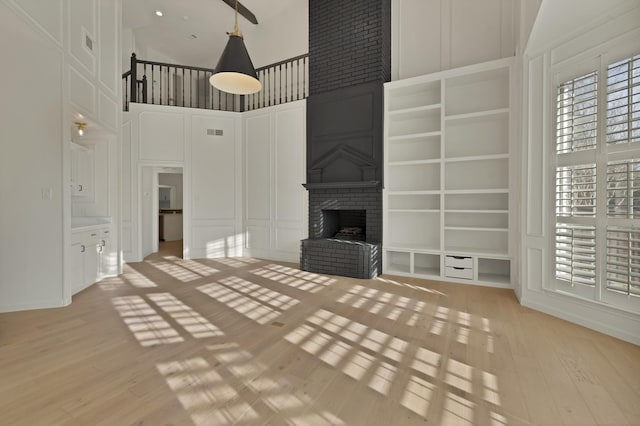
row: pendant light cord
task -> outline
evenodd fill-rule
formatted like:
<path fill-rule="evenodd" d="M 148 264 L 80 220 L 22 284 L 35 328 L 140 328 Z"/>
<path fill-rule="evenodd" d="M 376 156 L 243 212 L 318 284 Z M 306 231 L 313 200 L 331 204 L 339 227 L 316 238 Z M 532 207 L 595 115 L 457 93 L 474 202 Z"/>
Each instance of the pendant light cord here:
<path fill-rule="evenodd" d="M 238 27 L 238 0 L 236 0 L 235 3 L 235 23 L 233 32 L 229 33 L 229 35 L 236 36 L 243 38 L 243 36 Z"/>

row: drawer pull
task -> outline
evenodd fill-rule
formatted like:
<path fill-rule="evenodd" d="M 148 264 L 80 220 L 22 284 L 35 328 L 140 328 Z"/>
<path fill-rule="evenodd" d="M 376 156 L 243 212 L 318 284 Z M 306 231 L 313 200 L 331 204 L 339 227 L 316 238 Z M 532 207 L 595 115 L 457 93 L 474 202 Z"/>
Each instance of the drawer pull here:
<path fill-rule="evenodd" d="M 81 253 L 83 253 L 87 250 L 86 249 L 85 245 L 81 245 Z"/>
<path fill-rule="evenodd" d="M 449 256 L 455 259 L 465 259 L 468 257 L 460 256 Z"/>
<path fill-rule="evenodd" d="M 459 270 L 463 270 L 466 268 L 460 267 L 453 267 L 453 269 Z"/>

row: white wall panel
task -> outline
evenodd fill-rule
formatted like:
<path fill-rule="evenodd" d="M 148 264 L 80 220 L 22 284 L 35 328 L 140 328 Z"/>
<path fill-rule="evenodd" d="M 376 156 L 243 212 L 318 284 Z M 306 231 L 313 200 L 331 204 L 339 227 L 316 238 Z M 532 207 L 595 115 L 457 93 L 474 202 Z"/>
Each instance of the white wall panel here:
<path fill-rule="evenodd" d="M 200 225 L 194 224 L 193 229 L 193 235 L 191 253 L 191 258 L 211 258 L 240 256 L 242 251 L 242 236 L 235 233 L 235 228 L 233 224 L 209 225 Z"/>
<path fill-rule="evenodd" d="M 304 109 L 299 108 L 275 112 L 275 177 L 276 213 L 275 218 L 279 221 L 291 221 L 300 222 L 304 220 L 304 205 L 301 201 L 306 197 L 306 191 L 302 184 L 306 182 L 305 173 L 305 163 L 303 162 L 306 142 Z"/>
<path fill-rule="evenodd" d="M 402 79 L 506 57 L 514 56 L 516 42 L 514 9 L 513 2 L 509 0 L 392 0 L 392 80 Z"/>
<path fill-rule="evenodd" d="M 71 103 L 78 108 L 84 113 L 95 117 L 96 107 L 96 88 L 93 82 L 92 82 L 86 78 L 70 65 L 69 68 L 68 74 L 69 82 L 69 95 Z"/>
<path fill-rule="evenodd" d="M 191 157 L 192 173 L 191 177 L 192 205 L 192 219 L 219 219 L 234 220 L 236 211 L 235 206 L 236 195 L 234 186 L 236 171 L 235 120 L 231 119 L 194 116 L 192 120 L 191 148 L 192 152 Z M 209 131 L 222 130 L 223 135 L 219 136 L 208 134 Z"/>
<path fill-rule="evenodd" d="M 270 185 L 271 163 L 271 117 L 269 113 L 263 113 L 247 118 L 245 122 L 246 157 L 246 220 L 269 220 L 270 216 L 271 189 Z"/>
<path fill-rule="evenodd" d="M 253 249 L 261 249 L 266 250 L 270 249 L 271 245 L 269 222 L 265 222 L 262 226 L 254 225 L 246 225 L 246 247 Z"/>
<path fill-rule="evenodd" d="M 139 156 L 140 160 L 170 161 L 183 161 L 184 157 L 184 115 L 179 113 L 155 112 L 140 112 L 139 137 Z"/>
<path fill-rule="evenodd" d="M 306 206 L 307 194 L 302 185 L 305 181 L 306 101 L 296 102 L 245 113 L 244 125 L 245 133 L 245 214 L 246 254 L 275 260 L 295 261 L 299 260 L 300 240 L 306 237 L 307 210 Z"/>
<path fill-rule="evenodd" d="M 503 4 L 502 0 L 451 0 L 450 4 L 451 10 L 451 24 L 449 28 L 451 68 L 479 63 L 503 57 L 502 52 L 502 13 L 510 15 L 509 3 Z"/>
<path fill-rule="evenodd" d="M 47 33 L 57 44 L 62 45 L 63 41 L 63 0 L 49 0 L 45 1 L 39 0 L 14 0 L 15 4 L 34 21 L 39 28 Z"/>
<path fill-rule="evenodd" d="M 526 254 L 526 267 L 525 265 L 527 276 L 527 288 L 530 290 L 539 291 L 543 289 L 544 270 L 544 256 L 545 250 L 537 248 L 528 248 Z"/>
<path fill-rule="evenodd" d="M 86 68 L 90 74 L 95 75 L 95 70 L 96 54 L 98 49 L 96 25 L 96 0 L 69 0 L 68 7 L 68 14 L 69 18 L 68 31 L 69 42 L 68 47 L 70 55 Z M 91 48 L 88 45 L 88 39 L 90 40 Z"/>
<path fill-rule="evenodd" d="M 118 123 L 118 117 L 120 105 L 109 98 L 110 97 L 105 96 L 103 92 L 99 91 L 98 100 L 98 109 L 99 113 L 98 113 L 100 121 L 102 124 L 111 129 L 117 129 Z"/>
<path fill-rule="evenodd" d="M 526 208 L 526 226 L 527 234 L 531 236 L 543 236 L 545 219 L 547 215 L 547 204 L 543 186 L 546 170 L 545 145 L 548 141 L 544 133 L 544 123 L 542 119 L 546 110 L 544 106 L 545 94 L 544 77 L 545 73 L 544 64 L 544 57 L 540 56 L 529 62 L 528 77 L 528 108 L 529 120 L 539 124 L 528 127 L 527 160 L 527 172 L 524 178 L 527 184 Z"/>
<path fill-rule="evenodd" d="M 119 22 L 118 15 L 119 11 L 118 2 L 111 0 L 99 0 L 99 40 L 99 61 L 98 76 L 101 83 L 107 88 L 109 92 L 116 96 L 120 86 L 119 71 L 119 48 L 120 40 L 118 39 L 117 32 Z"/>

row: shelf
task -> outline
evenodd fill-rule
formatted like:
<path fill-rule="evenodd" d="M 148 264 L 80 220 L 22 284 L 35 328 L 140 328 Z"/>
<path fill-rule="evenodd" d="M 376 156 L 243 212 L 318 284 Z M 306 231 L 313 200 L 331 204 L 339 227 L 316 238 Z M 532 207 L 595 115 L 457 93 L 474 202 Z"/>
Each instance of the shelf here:
<path fill-rule="evenodd" d="M 509 190 L 508 188 L 488 188 L 486 189 L 469 189 L 449 190 L 445 190 L 443 194 L 453 194 L 451 195 L 460 194 L 508 194 Z"/>
<path fill-rule="evenodd" d="M 403 166 L 410 165 L 429 164 L 433 164 L 440 163 L 440 159 L 430 159 L 426 160 L 420 160 L 398 161 L 393 161 L 388 163 L 389 166 Z"/>
<path fill-rule="evenodd" d="M 439 104 L 441 103 L 441 82 L 439 80 L 425 82 L 396 87 L 392 86 L 388 86 L 384 97 L 389 100 L 387 102 L 389 112 L 400 111 L 417 107 Z"/>
<path fill-rule="evenodd" d="M 504 157 L 503 158 L 477 159 L 476 161 L 456 162 L 451 162 L 446 164 L 445 171 L 445 179 L 444 184 L 445 190 L 480 190 L 496 188 L 508 188 L 509 184 L 509 177 L 508 158 Z"/>
<path fill-rule="evenodd" d="M 411 254 L 408 252 L 402 252 L 390 250 L 386 250 L 385 253 L 385 272 L 391 272 L 393 271 L 405 273 L 410 273 L 410 258 Z"/>
<path fill-rule="evenodd" d="M 509 108 L 498 108 L 500 109 L 495 109 L 480 111 L 458 114 L 449 115 L 445 115 L 445 121 L 464 120 L 471 119 L 488 117 L 494 115 L 500 115 L 509 113 Z"/>
<path fill-rule="evenodd" d="M 440 109 L 431 109 L 413 108 L 407 112 L 397 115 L 389 116 L 386 124 L 389 137 L 394 137 L 441 131 L 441 114 Z"/>
<path fill-rule="evenodd" d="M 507 259 L 510 257 L 506 251 L 496 250 L 484 248 L 475 248 L 456 246 L 445 246 L 445 254 L 456 254 L 476 256 L 491 256 L 495 258 Z"/>
<path fill-rule="evenodd" d="M 429 195 L 440 194 L 441 190 L 417 190 L 411 191 L 393 190 L 389 190 L 388 193 L 390 195 Z"/>
<path fill-rule="evenodd" d="M 510 281 L 510 276 L 501 275 L 497 274 L 483 273 L 478 273 L 478 281 L 484 282 L 504 284 L 510 284 L 511 280 Z"/>
<path fill-rule="evenodd" d="M 396 110 L 391 111 L 387 114 L 391 117 L 396 117 L 400 115 L 416 112 L 440 109 L 442 104 L 438 103 L 439 104 L 433 104 L 414 107 Z"/>
<path fill-rule="evenodd" d="M 418 195 L 396 195 L 387 193 L 385 208 L 391 211 L 395 210 L 400 211 L 412 211 L 416 210 L 431 211 L 440 211 L 440 194 Z"/>
<path fill-rule="evenodd" d="M 444 223 L 445 229 L 450 230 L 458 229 L 467 230 L 482 230 L 507 231 L 509 224 L 509 217 L 507 213 L 478 214 L 469 212 L 453 213 L 449 212 L 444 217 L 445 221 Z"/>
<path fill-rule="evenodd" d="M 391 241 L 388 246 L 384 246 L 386 250 L 400 250 L 416 252 L 416 251 L 427 252 L 436 252 L 440 251 L 439 245 L 431 244 L 433 245 L 427 245 L 419 243 L 410 243 L 404 242 L 400 243 Z"/>
<path fill-rule="evenodd" d="M 497 115 L 478 116 L 462 120 L 449 120 L 445 122 L 444 132 L 446 136 L 446 144 L 444 147 L 444 158 L 469 157 L 483 155 L 509 154 L 509 114 L 499 114 Z"/>
<path fill-rule="evenodd" d="M 487 210 L 465 209 L 446 209 L 448 210 L 444 210 L 445 214 L 450 213 L 462 213 L 483 214 L 507 214 L 510 212 L 507 210 Z"/>
<path fill-rule="evenodd" d="M 440 211 L 441 210 L 433 209 L 388 209 L 388 212 L 393 213 L 439 213 Z"/>
<path fill-rule="evenodd" d="M 389 190 L 396 191 L 422 191 L 439 190 L 440 186 L 440 166 L 439 162 L 424 163 L 407 165 L 399 167 L 389 167 L 386 176 L 386 185 Z"/>
<path fill-rule="evenodd" d="M 501 228 L 483 227 L 461 226 L 445 226 L 444 229 L 446 230 L 469 231 L 473 231 L 494 232 L 508 232 L 508 228 Z"/>
<path fill-rule="evenodd" d="M 398 136 L 389 136 L 388 139 L 390 141 L 399 141 L 418 138 L 425 137 L 439 136 L 441 135 L 441 131 L 437 130 L 439 131 L 425 132 L 415 133 Z"/>
<path fill-rule="evenodd" d="M 509 66 L 503 67 L 449 78 L 445 80 L 445 98 L 443 102 L 445 105 L 445 116 L 454 116 L 466 114 L 474 114 L 479 112 L 499 110 L 509 107 Z"/>
<path fill-rule="evenodd" d="M 454 157 L 444 158 L 446 163 L 460 162 L 473 161 L 489 160 L 500 159 L 508 159 L 510 154 L 492 154 L 490 155 L 480 155 L 472 156 L 458 157 Z"/>
<path fill-rule="evenodd" d="M 503 191 L 498 193 L 479 193 L 445 194 L 444 207 L 445 211 L 452 211 L 459 210 L 462 212 L 484 211 L 500 213 L 500 212 L 507 213 L 509 209 L 509 195 L 507 191 Z"/>

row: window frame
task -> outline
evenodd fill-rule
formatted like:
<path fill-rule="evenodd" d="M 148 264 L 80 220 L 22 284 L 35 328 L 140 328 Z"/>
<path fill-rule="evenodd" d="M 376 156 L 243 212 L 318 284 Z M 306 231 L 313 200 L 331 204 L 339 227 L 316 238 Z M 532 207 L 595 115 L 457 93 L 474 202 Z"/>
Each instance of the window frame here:
<path fill-rule="evenodd" d="M 592 57 L 562 64 L 550 69 L 550 120 L 548 128 L 550 155 L 547 172 L 547 181 L 550 185 L 548 210 L 551 217 L 548 224 L 549 261 L 548 280 L 543 280 L 543 289 L 629 312 L 636 313 L 640 312 L 640 297 L 627 295 L 607 289 L 607 229 L 612 228 L 630 228 L 640 231 L 640 219 L 608 217 L 607 170 L 608 163 L 640 157 L 640 142 L 614 143 L 607 143 L 607 106 L 608 66 L 620 61 L 640 54 L 640 45 L 634 48 L 597 54 Z M 579 78 L 595 70 L 597 81 L 596 144 L 594 148 L 558 153 L 557 148 L 558 90 L 561 84 L 573 79 Z M 556 228 L 557 224 L 596 226 L 595 286 L 573 285 L 565 280 L 556 278 Z M 556 209 L 557 197 L 556 174 L 559 167 L 585 166 L 590 164 L 596 164 L 596 211 L 594 217 L 558 216 Z"/>

